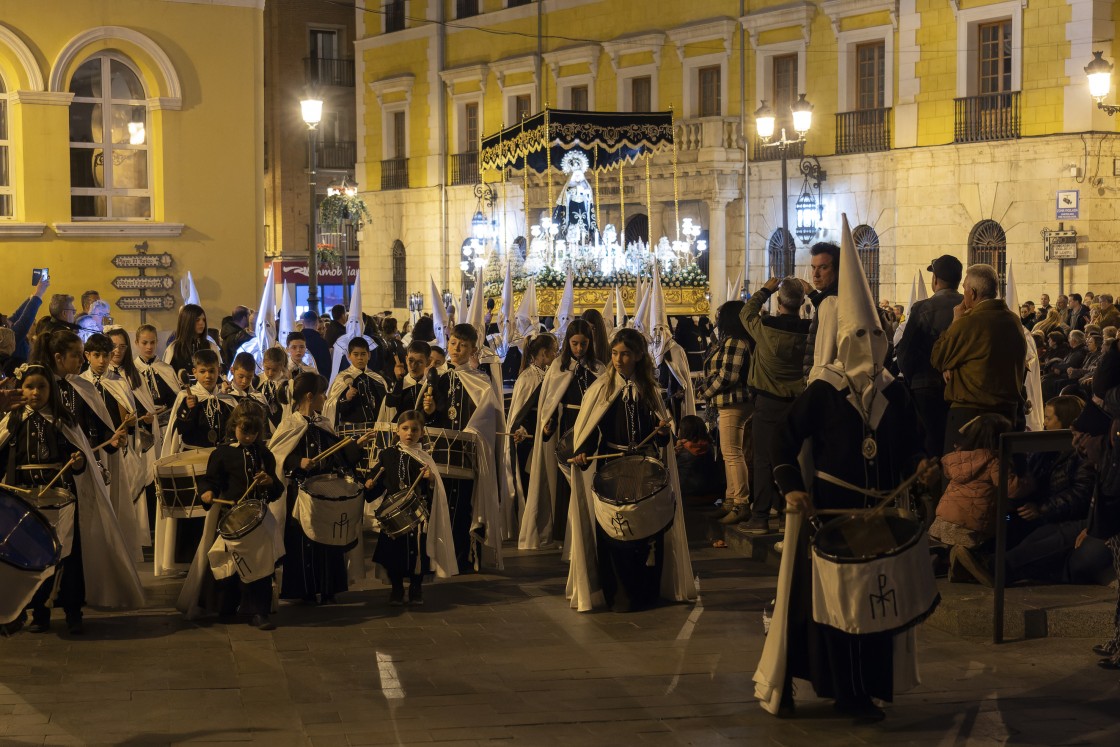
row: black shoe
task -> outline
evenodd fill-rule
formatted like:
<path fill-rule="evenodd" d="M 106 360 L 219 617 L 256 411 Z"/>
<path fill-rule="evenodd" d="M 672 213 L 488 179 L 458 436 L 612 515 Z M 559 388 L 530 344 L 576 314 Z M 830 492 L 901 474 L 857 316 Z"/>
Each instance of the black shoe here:
<path fill-rule="evenodd" d="M 84 634 L 84 626 L 81 618 L 71 618 L 67 620 L 67 628 L 70 635 L 80 635 Z"/>
<path fill-rule="evenodd" d="M 323 595 L 321 598 L 320 605 L 332 605 L 338 603 L 334 595 Z"/>
<path fill-rule="evenodd" d="M 787 685 L 783 690 L 778 710 L 776 716 L 783 719 L 793 718 L 796 714 L 793 688 L 792 685 Z"/>
<path fill-rule="evenodd" d="M 885 717 L 885 711 L 874 704 L 871 698 L 867 696 L 837 699 L 834 706 L 837 711 L 852 718 L 858 723 L 873 723 L 882 721 Z"/>
<path fill-rule="evenodd" d="M 1098 662 L 1098 666 L 1103 669 L 1110 670 L 1120 670 L 1120 657 L 1116 656 L 1101 658 Z"/>
<path fill-rule="evenodd" d="M 217 616 L 216 621 L 220 624 L 233 624 L 236 620 L 236 613 L 222 613 Z"/>
<path fill-rule="evenodd" d="M 1116 655 L 1120 649 L 1111 641 L 1109 643 L 1103 644 L 1097 644 L 1092 647 L 1092 652 L 1102 657 L 1110 658 Z"/>
<path fill-rule="evenodd" d="M 29 633 L 47 633 L 50 629 L 50 616 L 48 611 L 46 615 L 40 614 L 32 614 L 31 623 L 27 628 Z"/>
<path fill-rule="evenodd" d="M 393 587 L 390 594 L 389 606 L 394 607 L 399 607 L 404 605 L 404 589 L 402 585 L 401 587 Z"/>
<path fill-rule="evenodd" d="M 424 602 L 422 588 L 419 584 L 410 585 L 408 592 L 408 603 L 412 606 L 423 606 Z"/>
<path fill-rule="evenodd" d="M 271 631 L 276 629 L 276 625 L 272 623 L 267 615 L 254 615 L 251 620 L 250 625 L 262 631 Z"/>

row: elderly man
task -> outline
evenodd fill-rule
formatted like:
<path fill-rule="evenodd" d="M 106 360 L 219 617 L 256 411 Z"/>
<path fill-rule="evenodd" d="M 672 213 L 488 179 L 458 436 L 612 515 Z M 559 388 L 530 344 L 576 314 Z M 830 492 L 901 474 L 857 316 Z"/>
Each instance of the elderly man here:
<path fill-rule="evenodd" d="M 803 367 L 808 382 L 815 381 L 825 366 L 835 361 L 837 354 L 836 311 L 836 299 L 840 261 L 840 248 L 833 243 L 819 242 L 811 247 L 811 262 L 812 284 L 801 280 L 806 295 L 815 310 L 809 331 Z"/>
<path fill-rule="evenodd" d="M 945 400 L 943 376 L 929 363 L 934 343 L 951 324 L 954 317 L 954 309 L 962 303 L 963 297 L 958 291 L 963 269 L 961 261 L 952 255 L 943 255 L 931 262 L 927 270 L 932 273 L 933 294 L 930 298 L 915 302 L 901 338 L 896 347 L 896 360 L 910 390 L 916 407 L 925 427 L 926 439 L 925 448 L 928 456 L 940 456 L 942 452 L 948 406 Z"/>
<path fill-rule="evenodd" d="M 950 404 L 942 453 L 952 452 L 961 427 L 980 414 L 995 413 L 1008 418 L 1019 431 L 1025 426 L 1024 405 L 1026 401 L 1024 388 L 1027 348 L 1019 317 L 998 297 L 999 282 L 997 272 L 991 265 L 977 264 L 969 267 L 964 278 L 962 303 L 954 308 L 954 321 L 932 346 L 931 365 L 942 373 L 946 384 L 944 397 Z"/>
<path fill-rule="evenodd" d="M 1085 341 L 1085 334 L 1079 330 L 1071 330 L 1068 338 L 1069 348 L 1064 357 L 1048 361 L 1041 380 L 1043 400 L 1047 402 L 1054 397 L 1059 395 L 1065 386 L 1077 383 L 1077 379 L 1073 377 L 1072 372 L 1081 369 L 1085 364 L 1089 351 Z"/>
<path fill-rule="evenodd" d="M 1069 306 L 1069 298 L 1065 295 L 1059 295 L 1057 299 L 1055 307 L 1059 313 L 1059 319 L 1060 323 L 1063 327 L 1068 328 L 1069 324 L 1070 311 Z"/>
<path fill-rule="evenodd" d="M 47 331 L 64 330 L 77 331 L 78 327 L 74 322 L 76 311 L 73 296 L 68 294 L 53 294 L 48 307 L 50 319 Z"/>
<path fill-rule="evenodd" d="M 1097 297 L 1101 312 L 1100 324 L 1101 328 L 1113 326 L 1120 327 L 1120 310 L 1114 305 L 1114 298 L 1111 294 L 1103 293 Z"/>

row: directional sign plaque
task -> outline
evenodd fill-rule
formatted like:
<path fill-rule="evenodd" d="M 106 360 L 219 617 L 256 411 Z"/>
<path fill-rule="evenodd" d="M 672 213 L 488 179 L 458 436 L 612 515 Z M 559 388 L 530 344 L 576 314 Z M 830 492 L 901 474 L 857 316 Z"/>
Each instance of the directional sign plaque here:
<path fill-rule="evenodd" d="M 114 278 L 111 284 L 116 290 L 169 290 L 174 286 L 175 282 L 171 276 L 124 276 Z"/>
<path fill-rule="evenodd" d="M 173 262 L 171 254 L 166 253 L 160 254 L 145 254 L 117 255 L 113 257 L 112 263 L 117 269 L 136 268 L 170 268 Z"/>
<path fill-rule="evenodd" d="M 170 295 L 164 295 L 162 296 L 126 296 L 122 297 L 117 300 L 117 305 L 121 310 L 134 311 L 136 310 L 145 311 L 169 310 L 175 307 L 175 299 Z"/>

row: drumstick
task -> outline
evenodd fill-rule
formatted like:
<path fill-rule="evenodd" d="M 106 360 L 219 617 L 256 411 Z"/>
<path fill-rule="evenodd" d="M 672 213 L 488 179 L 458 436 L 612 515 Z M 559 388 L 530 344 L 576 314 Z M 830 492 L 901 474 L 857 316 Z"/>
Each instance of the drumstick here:
<path fill-rule="evenodd" d="M 231 505 L 229 506 L 236 505 L 234 501 L 227 500 L 223 499 L 215 498 L 210 501 L 214 503 L 226 505 Z"/>
<path fill-rule="evenodd" d="M 496 435 L 501 436 L 509 436 L 511 437 L 517 435 L 515 432 L 496 432 Z M 526 433 L 525 438 L 533 438 L 533 435 Z"/>
<path fill-rule="evenodd" d="M 126 420 L 117 428 L 109 439 L 99 445 L 92 447 L 91 451 L 96 451 L 106 447 L 119 435 L 120 435 L 126 431 L 130 424 Z"/>
<path fill-rule="evenodd" d="M 264 473 L 256 475 L 242 496 L 236 501 L 239 502 L 245 500 L 256 488 L 261 481 L 262 483 L 266 476 Z"/>
<path fill-rule="evenodd" d="M 349 437 L 343 439 L 331 447 L 325 450 L 315 457 L 310 460 L 313 465 L 331 456 L 347 446 L 355 442 L 353 438 Z"/>
<path fill-rule="evenodd" d="M 46 486 L 40 489 L 40 492 L 44 492 L 52 487 L 61 477 L 76 461 L 75 457 L 71 457 L 71 458 Z"/>
<path fill-rule="evenodd" d="M 590 456 L 586 458 L 586 461 L 592 461 L 610 458 L 614 458 L 619 457 L 626 456 L 626 452 L 615 452 L 617 453 L 602 454 L 600 455 Z M 569 463 L 574 463 L 574 456 L 573 459 L 569 459 Z"/>

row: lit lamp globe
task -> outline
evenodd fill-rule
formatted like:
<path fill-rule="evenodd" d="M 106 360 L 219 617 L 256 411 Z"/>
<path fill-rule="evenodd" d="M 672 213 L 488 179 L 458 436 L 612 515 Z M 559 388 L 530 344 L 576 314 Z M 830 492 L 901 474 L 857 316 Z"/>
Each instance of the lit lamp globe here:
<path fill-rule="evenodd" d="M 322 119 L 323 100 L 310 97 L 300 101 L 302 119 L 307 125 L 312 128 L 316 127 Z"/>
<path fill-rule="evenodd" d="M 1091 96 L 1100 103 L 1109 93 L 1111 85 L 1111 73 L 1113 68 L 1112 64 L 1104 60 L 1102 51 L 1095 51 L 1093 60 L 1084 68 L 1088 78 L 1089 88 Z"/>
<path fill-rule="evenodd" d="M 471 225 L 472 237 L 480 242 L 484 242 L 488 238 L 489 222 L 479 209 L 472 218 Z"/>
<path fill-rule="evenodd" d="M 805 135 L 811 127 L 813 106 L 807 101 L 804 94 L 800 94 L 798 99 L 791 107 L 794 129 L 800 135 Z"/>
<path fill-rule="evenodd" d="M 775 116 L 773 110 L 767 104 L 765 100 L 762 100 L 761 105 L 754 113 L 756 124 L 756 131 L 759 138 L 767 140 L 773 136 L 775 125 Z"/>

